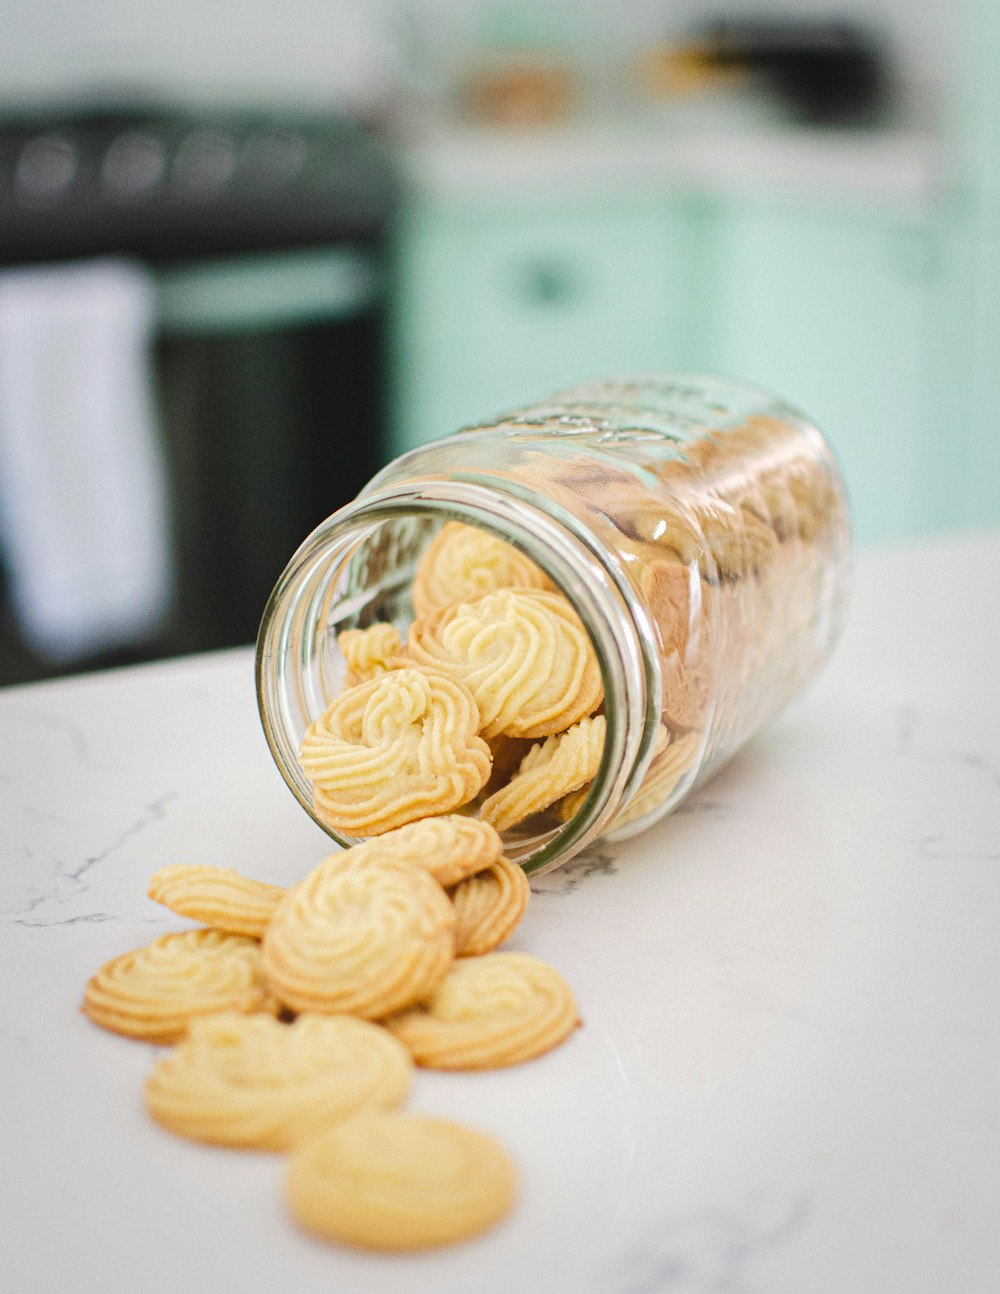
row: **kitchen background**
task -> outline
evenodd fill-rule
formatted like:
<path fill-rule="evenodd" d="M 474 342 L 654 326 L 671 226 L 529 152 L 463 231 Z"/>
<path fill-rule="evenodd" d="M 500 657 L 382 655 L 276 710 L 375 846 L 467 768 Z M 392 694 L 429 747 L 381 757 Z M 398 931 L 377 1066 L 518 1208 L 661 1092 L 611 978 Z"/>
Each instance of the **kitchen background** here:
<path fill-rule="evenodd" d="M 808 410 L 829 436 L 846 470 L 861 545 L 877 545 L 1000 520 L 1000 10 L 989 0 L 750 3 L 746 0 L 637 0 L 519 3 L 479 0 L 288 0 L 282 5 L 183 0 L 47 0 L 33 7 L 5 2 L 0 60 L 0 684 L 251 641 L 268 591 L 299 540 L 401 449 L 572 383 L 610 374 L 684 368 L 742 375 Z"/>

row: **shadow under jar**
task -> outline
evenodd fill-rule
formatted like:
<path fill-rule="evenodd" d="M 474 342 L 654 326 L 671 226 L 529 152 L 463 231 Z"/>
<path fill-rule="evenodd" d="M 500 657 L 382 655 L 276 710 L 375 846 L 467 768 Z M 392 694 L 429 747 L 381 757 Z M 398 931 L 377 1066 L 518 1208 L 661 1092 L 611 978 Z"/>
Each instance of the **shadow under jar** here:
<path fill-rule="evenodd" d="M 572 604 L 590 637 L 602 674 L 606 728 L 602 761 L 595 777 L 572 797 L 504 833 L 505 851 L 532 874 L 557 866 L 598 837 L 615 841 L 644 829 L 669 812 L 787 704 L 827 660 L 845 619 L 851 564 L 850 524 L 841 476 L 823 436 L 803 414 L 753 386 L 715 377 L 684 373 L 591 383 L 411 450 L 381 470 L 355 501 L 332 515 L 302 543 L 279 580 L 265 609 L 257 647 L 258 700 L 264 729 L 279 770 L 302 805 L 341 845 L 357 843 L 322 818 L 297 756 L 306 729 L 342 691 L 345 665 L 336 640 L 340 631 L 390 621 L 404 636 L 414 614 L 410 589 L 421 554 L 445 523 L 459 521 L 492 533 L 530 557 Z"/>

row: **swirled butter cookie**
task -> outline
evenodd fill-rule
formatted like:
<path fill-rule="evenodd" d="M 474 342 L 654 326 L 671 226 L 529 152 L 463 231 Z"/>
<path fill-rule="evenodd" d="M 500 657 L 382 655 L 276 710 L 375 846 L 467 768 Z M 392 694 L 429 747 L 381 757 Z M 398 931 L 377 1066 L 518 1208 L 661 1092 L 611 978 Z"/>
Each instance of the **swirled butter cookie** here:
<path fill-rule="evenodd" d="M 609 828 L 614 829 L 643 817 L 664 802 L 695 762 L 702 739 L 700 732 L 692 732 L 666 743 L 655 752 L 648 770 L 633 799 L 612 821 Z"/>
<path fill-rule="evenodd" d="M 412 585 L 413 606 L 416 616 L 425 616 L 443 607 L 462 601 L 471 600 L 503 588 L 552 589 L 553 585 L 540 567 L 515 547 L 489 532 L 467 524 L 452 521 L 445 524 L 421 555 Z"/>
<path fill-rule="evenodd" d="M 486 742 L 476 735 L 480 715 L 470 690 L 459 681 L 435 671 L 400 666 L 343 693 L 306 729 L 299 760 L 313 787 L 313 803 L 318 816 L 337 829 L 357 835 L 376 835 L 429 815 L 444 814 L 472 799 L 489 776 L 491 757 Z"/>
<path fill-rule="evenodd" d="M 355 847 L 362 857 L 391 856 L 422 868 L 442 886 L 450 886 L 491 866 L 502 854 L 503 843 L 498 833 L 488 822 L 459 815 L 445 815 L 415 822 L 383 834 Z"/>
<path fill-rule="evenodd" d="M 501 856 L 487 868 L 455 885 L 449 892 L 456 913 L 455 942 L 456 956 L 474 956 L 490 952 L 508 938 L 520 922 L 527 908 L 531 893 L 528 879 L 521 866 Z"/>
<path fill-rule="evenodd" d="M 403 655 L 417 663 L 442 670 L 463 682 L 470 690 L 480 711 L 480 730 L 487 739 L 502 733 L 517 737 L 543 737 L 563 730 L 596 709 L 604 697 L 598 662 L 585 628 L 567 599 L 555 592 L 504 589 L 473 601 L 449 606 L 411 623 Z"/>
<path fill-rule="evenodd" d="M 289 892 L 273 917 L 263 940 L 262 962 L 267 981 L 281 1002 L 294 1010 L 378 1018 L 422 998 L 436 987 L 448 970 L 454 955 L 454 909 L 443 889 L 426 871 L 389 854 L 367 855 L 361 846 L 328 857 Z"/>
<path fill-rule="evenodd" d="M 570 793 L 582 787 L 597 775 L 603 751 L 606 728 L 605 717 L 598 715 L 586 719 L 532 747 L 509 782 L 483 802 L 480 812 L 483 819 L 502 831 L 549 807 Z"/>
<path fill-rule="evenodd" d="M 261 973 L 261 948 L 257 939 L 207 928 L 165 934 L 150 944 L 114 958 L 99 969 L 86 985 L 82 1010 L 93 1022 L 112 1031 L 157 1043 L 176 1041 L 195 1017 L 225 1009 L 249 1013 L 274 1008 Z"/>
<path fill-rule="evenodd" d="M 509 1211 L 514 1200 L 515 1172 L 506 1151 L 490 1136 L 450 1121 L 413 1113 L 363 1113 L 297 1145 L 290 1160 L 285 1190 L 292 1215 L 304 1228 L 326 1238 L 380 1251 L 419 1250 L 456 1242 L 486 1231 Z"/>
<path fill-rule="evenodd" d="M 403 642 L 398 630 L 390 623 L 378 622 L 364 629 L 351 629 L 342 631 L 337 637 L 337 643 L 346 666 L 344 681 L 345 687 L 353 686 L 384 674 L 397 656 Z"/>
<path fill-rule="evenodd" d="M 199 864 L 174 864 L 159 869 L 149 880 L 147 892 L 150 897 L 176 913 L 224 931 L 260 938 L 278 904 L 286 893 L 285 888 L 250 879 L 231 869 Z"/>
<path fill-rule="evenodd" d="M 553 967 L 528 953 L 497 952 L 458 959 L 438 988 L 418 1006 L 387 1018 L 383 1023 L 405 1044 L 420 1067 L 447 1070 L 485 1070 L 516 1064 L 547 1052 L 565 1039 L 578 1023 L 577 1009 L 569 985 Z"/>
<path fill-rule="evenodd" d="M 328 1126 L 363 1109 L 396 1107 L 410 1087 L 413 1065 L 406 1048 L 380 1026 L 348 1016 L 300 1015 L 289 1025 L 269 1016 L 223 1012 L 192 1021 L 184 1038 L 156 1064 L 144 1088 L 147 1107 L 156 1120 L 178 1135 L 213 1144 L 281 1150 L 306 1133 Z"/>

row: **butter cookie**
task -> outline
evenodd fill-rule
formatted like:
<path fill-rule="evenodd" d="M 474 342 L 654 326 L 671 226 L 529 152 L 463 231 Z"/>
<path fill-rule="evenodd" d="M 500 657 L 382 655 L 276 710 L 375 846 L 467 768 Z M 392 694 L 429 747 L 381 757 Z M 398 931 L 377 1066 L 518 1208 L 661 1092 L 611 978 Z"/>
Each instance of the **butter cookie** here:
<path fill-rule="evenodd" d="M 542 737 L 561 731 L 598 708 L 604 696 L 599 665 L 585 628 L 567 599 L 555 592 L 505 589 L 470 602 L 450 606 L 412 622 L 403 655 L 419 664 L 440 669 L 460 680 L 471 690 L 480 712 L 480 730 L 487 739 L 502 733 L 516 737 Z"/>
<path fill-rule="evenodd" d="M 295 1011 L 346 1014 L 375 1019 L 423 998 L 437 986 L 453 961 L 455 910 L 441 886 L 424 870 L 407 861 L 381 853 L 372 856 L 362 845 L 328 857 L 289 892 L 273 917 L 263 940 L 262 963 L 266 979 L 280 1001 Z"/>
<path fill-rule="evenodd" d="M 387 1018 L 382 1022 L 405 1044 L 420 1067 L 447 1070 L 484 1070 L 513 1065 L 538 1056 L 564 1041 L 578 1024 L 577 1009 L 569 986 L 555 968 L 529 954 L 517 952 L 495 952 L 458 959 L 437 989 L 418 1006 Z"/>
<path fill-rule="evenodd" d="M 95 1023 L 112 1031 L 155 1043 L 173 1042 L 182 1035 L 192 1018 L 222 1010 L 234 1010 L 247 1013 L 275 1009 L 261 974 L 261 945 L 253 938 L 206 928 L 167 933 L 148 945 L 116 957 L 100 968 L 86 985 L 82 1010 Z"/>
<path fill-rule="evenodd" d="M 514 1200 L 515 1172 L 507 1153 L 493 1137 L 450 1121 L 417 1114 L 395 1112 L 360 1114 L 298 1145 L 291 1156 L 285 1190 L 292 1215 L 304 1228 L 325 1238 L 379 1251 L 421 1250 L 459 1241 L 483 1232 L 507 1214 Z"/>
<path fill-rule="evenodd" d="M 320 1129 L 366 1108 L 395 1108 L 410 1089 L 413 1063 L 405 1047 L 380 1026 L 348 1016 L 300 1015 L 289 1025 L 269 1016 L 224 1012 L 192 1020 L 184 1039 L 158 1061 L 145 1086 L 146 1106 L 155 1119 L 174 1133 L 198 1141 L 221 1145 L 281 1150 L 309 1131 Z"/>
<path fill-rule="evenodd" d="M 645 816 L 663 803 L 694 764 L 701 744 L 701 733 L 690 732 L 663 745 L 656 751 L 645 776 L 634 797 L 612 821 L 609 829 L 614 829 Z"/>
<path fill-rule="evenodd" d="M 497 831 L 488 822 L 459 815 L 446 815 L 420 820 L 374 838 L 356 847 L 363 857 L 391 856 L 420 867 L 442 886 L 448 887 L 491 866 L 502 855 L 503 843 Z"/>
<path fill-rule="evenodd" d="M 415 616 L 425 616 L 450 604 L 474 599 L 503 588 L 553 589 L 552 583 L 538 565 L 512 545 L 489 532 L 461 522 L 453 521 L 445 524 L 421 555 L 413 581 L 412 594 Z"/>
<path fill-rule="evenodd" d="M 285 888 L 250 879 L 231 869 L 199 864 L 173 864 L 159 869 L 149 880 L 147 892 L 149 897 L 176 913 L 220 930 L 260 939 L 278 904 L 287 892 Z"/>
<path fill-rule="evenodd" d="M 456 956 L 476 956 L 492 951 L 513 933 L 526 911 L 531 894 L 529 881 L 523 869 L 516 863 L 502 856 L 486 869 L 460 882 L 449 891 L 456 914 L 455 941 Z"/>
<path fill-rule="evenodd" d="M 386 672 L 400 651 L 402 644 L 401 634 L 391 623 L 378 622 L 364 629 L 350 629 L 342 631 L 337 637 L 337 643 L 345 663 L 344 687 L 350 687 L 380 676 Z"/>
<path fill-rule="evenodd" d="M 509 782 L 483 802 L 480 812 L 483 819 L 502 831 L 551 806 L 568 794 L 582 787 L 595 777 L 599 768 L 604 746 L 606 723 L 604 716 L 598 715 L 586 719 L 532 747 Z"/>
<path fill-rule="evenodd" d="M 490 775 L 491 757 L 486 742 L 476 735 L 480 715 L 470 690 L 459 681 L 438 672 L 401 666 L 343 693 L 306 730 L 300 752 L 300 764 L 313 786 L 313 802 L 317 816 L 335 828 L 356 835 L 377 835 L 429 815 L 444 814 L 472 799 Z"/>

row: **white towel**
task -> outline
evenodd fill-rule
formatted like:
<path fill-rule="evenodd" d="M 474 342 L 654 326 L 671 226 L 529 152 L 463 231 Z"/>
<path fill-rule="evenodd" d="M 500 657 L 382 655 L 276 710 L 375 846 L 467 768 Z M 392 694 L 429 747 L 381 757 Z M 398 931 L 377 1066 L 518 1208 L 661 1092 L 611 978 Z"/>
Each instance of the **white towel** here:
<path fill-rule="evenodd" d="M 156 417 L 150 348 L 156 305 L 153 277 L 143 265 L 120 259 L 0 270 L 0 557 L 6 569 L 10 599 L 27 644 L 50 661 L 69 663 L 97 652 L 143 641 L 156 631 L 169 605 L 171 577 L 168 507 Z"/>

